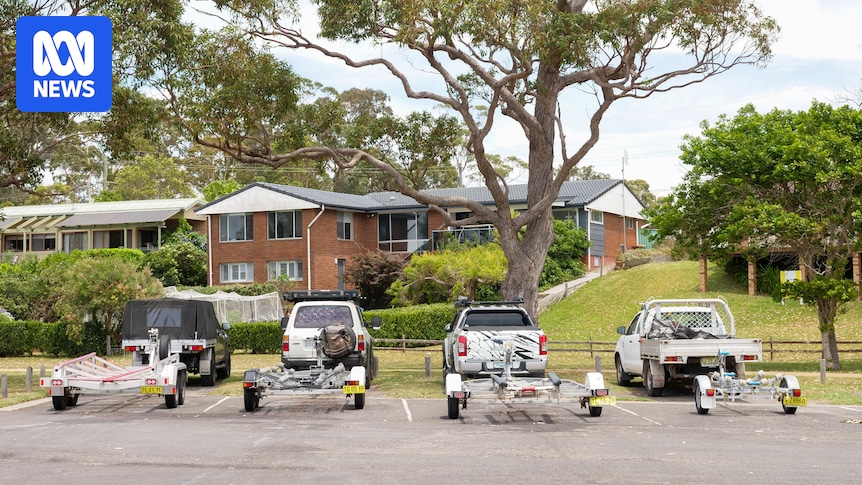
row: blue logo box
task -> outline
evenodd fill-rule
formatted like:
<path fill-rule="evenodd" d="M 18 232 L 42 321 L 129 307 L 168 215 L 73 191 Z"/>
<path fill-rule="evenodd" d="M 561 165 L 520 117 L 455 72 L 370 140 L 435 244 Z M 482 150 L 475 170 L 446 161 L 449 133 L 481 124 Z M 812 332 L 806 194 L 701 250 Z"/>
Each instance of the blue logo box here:
<path fill-rule="evenodd" d="M 112 107 L 112 23 L 107 16 L 59 16 L 37 17 L 19 17 L 16 26 L 16 105 L 21 112 L 106 112 Z"/>

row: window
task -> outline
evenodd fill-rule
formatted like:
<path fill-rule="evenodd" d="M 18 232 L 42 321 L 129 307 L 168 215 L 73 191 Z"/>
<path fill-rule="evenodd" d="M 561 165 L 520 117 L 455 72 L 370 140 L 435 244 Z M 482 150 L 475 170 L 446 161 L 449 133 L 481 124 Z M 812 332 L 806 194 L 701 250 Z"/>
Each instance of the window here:
<path fill-rule="evenodd" d="M 301 211 L 286 211 L 284 212 L 270 212 L 267 214 L 268 218 L 268 239 L 279 239 L 302 238 L 302 222 Z"/>
<path fill-rule="evenodd" d="M 339 211 L 337 214 L 337 238 L 343 240 L 353 240 L 353 212 L 345 212 Z"/>
<path fill-rule="evenodd" d="M 253 282 L 254 278 L 253 263 L 224 263 L 220 265 L 220 279 L 221 283 L 246 282 Z"/>
<path fill-rule="evenodd" d="M 17 252 L 24 251 L 24 236 L 20 234 L 16 235 L 9 235 L 5 236 L 5 242 L 4 246 L 6 251 L 12 251 Z"/>
<path fill-rule="evenodd" d="M 120 248 L 124 247 L 124 235 L 122 230 L 117 230 L 113 231 L 93 231 L 93 248 Z"/>
<path fill-rule="evenodd" d="M 631 218 L 627 217 L 625 218 L 626 224 L 626 228 L 629 229 L 634 229 L 634 220 Z"/>
<path fill-rule="evenodd" d="M 32 238 L 31 246 L 33 251 L 52 251 L 56 250 L 56 234 L 34 234 L 30 237 Z"/>
<path fill-rule="evenodd" d="M 291 281 L 295 281 L 302 280 L 302 261 L 270 261 L 268 264 L 268 281 L 277 280 L 283 277 Z"/>
<path fill-rule="evenodd" d="M 428 212 L 413 212 L 408 213 L 380 214 L 378 218 L 378 234 L 379 248 L 384 251 L 397 252 L 415 252 L 425 247 L 428 242 Z"/>
<path fill-rule="evenodd" d="M 69 253 L 76 249 L 81 250 L 86 250 L 88 241 L 87 234 L 86 232 L 75 232 L 71 233 L 63 233 L 63 252 Z"/>
<path fill-rule="evenodd" d="M 591 212 L 590 210 L 590 221 L 594 223 L 601 224 L 603 224 L 603 212 L 599 211 L 592 210 Z"/>
<path fill-rule="evenodd" d="M 232 241 L 248 241 L 253 240 L 253 218 L 251 213 L 240 213 L 238 214 L 224 214 L 220 215 L 219 225 L 220 239 L 221 242 Z"/>

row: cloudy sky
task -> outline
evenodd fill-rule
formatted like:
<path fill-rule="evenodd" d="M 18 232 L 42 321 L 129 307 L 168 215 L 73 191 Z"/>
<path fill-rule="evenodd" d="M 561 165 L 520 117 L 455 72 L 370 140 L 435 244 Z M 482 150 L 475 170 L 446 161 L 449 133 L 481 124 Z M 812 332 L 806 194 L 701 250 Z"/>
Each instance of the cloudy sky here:
<path fill-rule="evenodd" d="M 603 120 L 601 140 L 582 163 L 617 178 L 634 179 L 647 180 L 654 195 L 664 196 L 681 180 L 686 169 L 679 160 L 679 147 L 684 134 L 699 135 L 701 120 L 713 122 L 722 114 L 732 115 L 745 104 L 753 103 L 761 113 L 775 108 L 797 110 L 807 110 L 813 99 L 838 105 L 862 86 L 862 3 L 857 0 L 760 0 L 759 5 L 766 14 L 776 19 L 782 30 L 779 41 L 774 45 L 774 58 L 764 70 L 749 66 L 740 66 L 700 84 L 641 100 L 624 100 L 617 102 Z M 383 69 L 350 69 L 312 53 L 280 50 L 275 53 L 289 62 L 298 74 L 342 91 L 353 87 L 381 89 L 389 94 L 396 112 L 403 115 L 412 110 L 433 109 L 433 104 L 409 100 L 403 95 L 399 84 Z M 437 83 L 436 78 L 426 74 L 411 59 L 410 54 L 388 48 L 334 44 L 336 48 L 349 52 L 357 58 L 363 55 L 384 56 L 402 66 L 418 82 Z M 489 142 L 489 151 L 505 156 L 513 155 L 526 160 L 526 142 L 518 127 L 501 123 Z M 572 124 L 583 123 L 585 108 L 574 105 Z M 568 139 L 570 150 L 574 147 L 579 129 L 575 126 Z M 308 35 L 316 29 L 310 19 L 303 23 L 303 31 Z M 623 167 L 623 154 L 628 156 L 628 163 Z M 576 100 L 562 100 L 565 105 Z"/>

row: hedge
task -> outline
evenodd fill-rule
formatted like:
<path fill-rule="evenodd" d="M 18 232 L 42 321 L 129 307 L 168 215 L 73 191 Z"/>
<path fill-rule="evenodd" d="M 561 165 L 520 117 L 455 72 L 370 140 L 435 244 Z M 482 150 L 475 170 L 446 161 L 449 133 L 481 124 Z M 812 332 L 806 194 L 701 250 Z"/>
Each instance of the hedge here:
<path fill-rule="evenodd" d="M 242 350 L 257 354 L 272 354 L 281 352 L 283 332 L 280 326 L 280 322 L 257 322 L 255 323 L 233 323 L 227 332 L 230 338 L 232 348 L 235 350 Z"/>
<path fill-rule="evenodd" d="M 377 315 L 381 320 L 381 329 L 371 331 L 372 337 L 380 339 L 404 339 L 441 340 L 445 338 L 444 326 L 453 321 L 457 311 L 452 303 L 438 303 L 380 310 L 368 310 L 364 312 L 365 321 L 369 321 Z M 384 345 L 374 343 L 379 347 Z"/>
<path fill-rule="evenodd" d="M 74 357 L 94 352 L 104 355 L 107 333 L 102 325 L 98 323 L 85 323 L 83 327 L 65 322 L 48 323 L 37 321 L 17 321 L 0 322 L 0 357 L 8 357 L 32 355 L 36 350 L 48 355 Z"/>

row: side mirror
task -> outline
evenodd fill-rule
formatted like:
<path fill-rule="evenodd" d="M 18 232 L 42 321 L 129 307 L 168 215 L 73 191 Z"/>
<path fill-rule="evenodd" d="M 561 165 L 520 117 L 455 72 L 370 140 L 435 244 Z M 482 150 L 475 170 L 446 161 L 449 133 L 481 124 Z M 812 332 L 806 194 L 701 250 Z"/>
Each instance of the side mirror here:
<path fill-rule="evenodd" d="M 281 327 L 282 331 L 286 330 L 288 324 L 289 318 L 290 317 L 283 317 L 281 320 Z"/>
<path fill-rule="evenodd" d="M 446 324 L 444 328 L 444 330 L 447 334 L 448 333 L 452 331 L 452 327 L 451 324 Z"/>
<path fill-rule="evenodd" d="M 619 326 L 618 328 L 617 326 L 616 332 L 621 335 L 626 335 L 626 327 L 624 326 Z"/>
<path fill-rule="evenodd" d="M 221 327 L 225 330 L 223 331 L 229 331 L 231 328 L 231 324 L 229 323 L 225 323 L 221 325 L 223 326 Z"/>
<path fill-rule="evenodd" d="M 381 324 L 381 320 L 379 316 L 376 316 L 372 318 L 371 327 L 374 331 L 380 329 Z"/>

